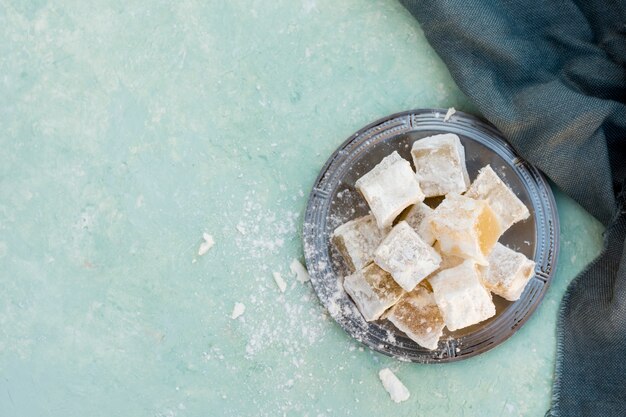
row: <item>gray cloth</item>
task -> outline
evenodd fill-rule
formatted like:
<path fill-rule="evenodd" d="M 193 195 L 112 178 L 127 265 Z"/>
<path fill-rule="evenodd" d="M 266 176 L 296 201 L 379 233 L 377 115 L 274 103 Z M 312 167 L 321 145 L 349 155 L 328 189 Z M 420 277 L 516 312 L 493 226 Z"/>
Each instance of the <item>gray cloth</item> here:
<path fill-rule="evenodd" d="M 454 79 L 487 119 L 500 129 L 520 155 L 537 166 L 558 186 L 607 226 L 604 251 L 568 288 L 561 304 L 557 329 L 558 341 L 553 401 L 549 416 L 626 416 L 626 255 L 624 243 L 626 236 L 626 206 L 622 192 L 626 176 L 626 1 L 516 0 L 400 0 L 419 21 L 429 41 L 447 65 Z"/>

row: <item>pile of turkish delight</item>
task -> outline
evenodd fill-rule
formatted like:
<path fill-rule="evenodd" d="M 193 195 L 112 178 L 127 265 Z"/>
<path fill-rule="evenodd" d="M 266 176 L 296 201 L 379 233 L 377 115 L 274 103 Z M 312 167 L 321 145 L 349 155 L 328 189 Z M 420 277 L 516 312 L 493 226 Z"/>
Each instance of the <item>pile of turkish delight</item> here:
<path fill-rule="evenodd" d="M 370 214 L 347 222 L 333 231 L 332 240 L 352 271 L 343 281 L 344 288 L 368 322 L 385 318 L 422 347 L 435 350 L 446 326 L 451 332 L 479 323 L 496 314 L 492 293 L 511 301 L 518 300 L 535 270 L 535 263 L 524 255 L 497 242 L 500 236 L 515 223 L 529 218 L 529 210 L 488 164 L 482 168 L 471 185 L 466 167 L 465 151 L 457 135 L 441 134 L 417 140 L 411 150 L 414 168 L 396 152 L 389 155 L 354 184 L 370 206 Z M 432 197 L 444 199 L 434 207 Z"/>

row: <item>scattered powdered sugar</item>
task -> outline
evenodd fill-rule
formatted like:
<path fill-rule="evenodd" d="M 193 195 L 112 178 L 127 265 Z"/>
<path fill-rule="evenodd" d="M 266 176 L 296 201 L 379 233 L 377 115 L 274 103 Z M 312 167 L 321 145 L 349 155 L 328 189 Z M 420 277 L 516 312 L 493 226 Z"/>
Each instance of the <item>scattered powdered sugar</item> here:
<path fill-rule="evenodd" d="M 291 301 L 282 297 L 267 311 L 260 320 L 255 320 L 254 324 L 249 324 L 251 335 L 245 347 L 245 358 L 250 359 L 265 349 L 279 347 L 282 354 L 297 368 L 304 364 L 304 352 L 321 338 L 329 328 L 326 316 L 321 306 L 314 302 L 313 296 L 307 294 L 304 300 Z"/>
<path fill-rule="evenodd" d="M 406 386 L 405 386 L 389 368 L 385 368 L 379 371 L 379 377 L 384 387 L 387 391 L 393 401 L 397 403 L 408 400 L 410 393 Z"/>
<path fill-rule="evenodd" d="M 223 223 L 223 233 L 231 238 L 239 262 L 230 272 L 232 277 L 246 276 L 247 280 L 241 280 L 239 290 L 247 292 L 246 299 L 239 299 L 246 307 L 245 319 L 237 323 L 237 331 L 243 335 L 244 358 L 254 361 L 266 354 L 279 355 L 283 361 L 295 368 L 302 368 L 305 363 L 309 349 L 322 338 L 327 331 L 333 327 L 329 325 L 328 315 L 318 302 L 312 287 L 308 285 L 298 285 L 297 281 L 306 282 L 309 278 L 306 268 L 290 252 L 290 247 L 297 246 L 301 238 L 298 232 L 301 224 L 298 212 L 289 209 L 292 205 L 289 190 L 284 194 L 289 194 L 282 202 L 288 202 L 288 206 L 281 206 L 281 196 L 271 208 L 263 191 L 251 190 L 243 199 L 232 203 L 236 220 Z M 293 195 L 304 196 L 304 192 L 299 192 L 297 187 Z"/>
<path fill-rule="evenodd" d="M 242 261 L 265 259 L 278 253 L 284 246 L 286 240 L 298 239 L 297 228 L 299 213 L 287 210 L 270 210 L 260 203 L 256 192 L 252 191 L 244 198 L 242 215 L 235 227 L 239 232 L 234 239 Z M 268 266 L 261 264 L 261 270 L 267 270 Z"/>
<path fill-rule="evenodd" d="M 291 263 L 290 265 L 290 269 L 291 273 L 295 275 L 297 280 L 301 283 L 304 283 L 310 280 L 310 277 L 307 270 L 306 269 L 298 260 L 294 258 Z"/>
<path fill-rule="evenodd" d="M 243 315 L 245 311 L 245 307 L 246 308 L 244 304 L 239 302 L 236 302 L 233 309 L 231 317 L 232 319 L 236 319 Z"/>
<path fill-rule="evenodd" d="M 450 120 L 451 116 L 455 114 L 456 113 L 456 109 L 453 107 L 450 107 L 444 117 L 443 122 L 446 122 Z"/>
<path fill-rule="evenodd" d="M 286 283 L 279 272 L 273 272 L 273 276 L 274 280 L 280 291 L 284 293 L 286 289 L 287 285 Z"/>
<path fill-rule="evenodd" d="M 225 359 L 224 355 L 222 353 L 220 348 L 216 346 L 212 346 L 208 351 L 202 352 L 202 357 L 205 362 L 207 362 L 211 360 L 219 360 L 221 361 Z"/>
<path fill-rule="evenodd" d="M 209 234 L 205 232 L 204 234 L 203 232 L 203 237 L 204 241 L 201 244 L 198 250 L 198 254 L 199 256 L 203 256 L 205 254 L 214 246 L 215 242 L 212 236 Z"/>

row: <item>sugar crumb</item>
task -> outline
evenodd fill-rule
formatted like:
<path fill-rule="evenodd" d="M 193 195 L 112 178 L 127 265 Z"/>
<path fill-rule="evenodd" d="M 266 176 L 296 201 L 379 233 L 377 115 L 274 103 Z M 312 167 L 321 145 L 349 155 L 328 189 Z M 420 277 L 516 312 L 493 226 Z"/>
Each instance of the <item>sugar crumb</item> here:
<path fill-rule="evenodd" d="M 245 311 L 245 307 L 246 308 L 244 304 L 239 302 L 236 302 L 233 309 L 231 316 L 231 319 L 236 319 L 243 315 Z"/>
<path fill-rule="evenodd" d="M 205 254 L 214 246 L 215 242 L 213 238 L 210 234 L 206 233 L 203 233 L 203 237 L 204 241 L 200 246 L 198 250 L 198 254 L 199 256 L 203 256 Z"/>
<path fill-rule="evenodd" d="M 384 367 L 379 373 L 379 377 L 384 387 L 387 391 L 394 402 L 399 403 L 408 400 L 410 396 L 410 392 L 407 388 L 397 377 L 390 369 Z"/>
<path fill-rule="evenodd" d="M 443 122 L 448 122 L 446 121 L 450 120 L 451 116 L 455 114 L 456 113 L 456 109 L 453 107 L 450 107 L 444 117 Z"/>
<path fill-rule="evenodd" d="M 287 285 L 286 283 L 279 272 L 273 272 L 273 276 L 274 280 L 280 291 L 284 293 L 286 289 Z"/>
<path fill-rule="evenodd" d="M 307 270 L 306 269 L 298 260 L 294 258 L 291 263 L 290 265 L 290 269 L 291 273 L 295 275 L 296 279 L 301 283 L 304 283 L 310 280 L 310 277 Z"/>

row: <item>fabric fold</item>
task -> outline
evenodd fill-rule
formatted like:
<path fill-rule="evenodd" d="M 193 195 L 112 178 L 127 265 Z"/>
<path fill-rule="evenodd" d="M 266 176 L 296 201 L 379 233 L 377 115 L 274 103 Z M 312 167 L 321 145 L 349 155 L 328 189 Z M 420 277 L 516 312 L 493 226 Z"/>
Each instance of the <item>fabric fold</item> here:
<path fill-rule="evenodd" d="M 624 246 L 626 221 L 624 197 L 618 198 L 626 177 L 626 2 L 593 0 L 541 2 L 526 0 L 512 2 L 500 0 L 400 0 L 403 5 L 417 18 L 428 40 L 446 64 L 454 80 L 484 116 L 501 131 L 521 156 L 541 169 L 555 184 L 579 203 L 606 226 L 605 248 L 600 256 L 569 285 L 562 302 L 557 327 L 557 354 L 552 406 L 548 414 L 554 416 L 626 416 L 626 258 Z"/>

